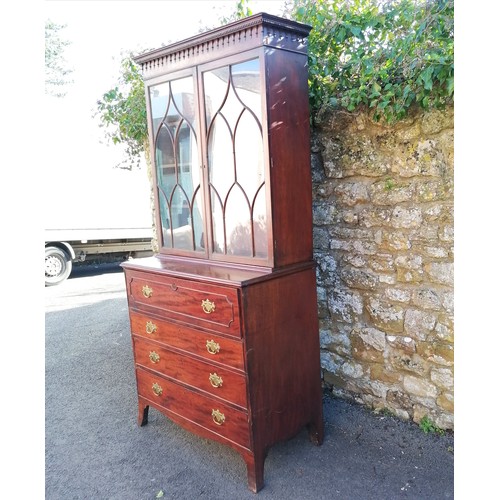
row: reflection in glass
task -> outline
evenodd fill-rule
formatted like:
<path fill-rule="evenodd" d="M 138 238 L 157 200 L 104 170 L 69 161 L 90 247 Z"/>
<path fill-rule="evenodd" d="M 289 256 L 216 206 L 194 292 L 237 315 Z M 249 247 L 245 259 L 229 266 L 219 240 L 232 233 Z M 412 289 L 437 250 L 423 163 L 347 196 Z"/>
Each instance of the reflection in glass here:
<path fill-rule="evenodd" d="M 160 202 L 160 213 L 162 241 L 162 247 L 196 251 L 203 251 L 202 191 L 200 187 L 200 173 L 196 130 L 197 126 L 194 102 L 194 90 L 193 79 L 191 76 L 150 87 L 151 109 L 155 146 L 155 155 L 158 193 Z"/>
<path fill-rule="evenodd" d="M 208 169 L 211 211 L 212 237 L 212 250 L 217 253 L 231 255 L 263 258 L 267 257 L 265 186 L 263 145 L 261 118 L 260 69 L 258 58 L 248 61 L 206 72 L 203 76 L 206 116 L 208 156 Z"/>

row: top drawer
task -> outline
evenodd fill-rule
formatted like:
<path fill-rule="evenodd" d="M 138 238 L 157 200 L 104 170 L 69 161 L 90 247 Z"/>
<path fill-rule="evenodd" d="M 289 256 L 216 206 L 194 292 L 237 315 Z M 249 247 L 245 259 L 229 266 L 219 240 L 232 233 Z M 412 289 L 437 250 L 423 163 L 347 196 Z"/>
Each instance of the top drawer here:
<path fill-rule="evenodd" d="M 240 322 L 237 289 L 223 287 L 167 276 L 136 272 L 132 274 L 127 273 L 127 284 L 129 305 L 140 310 L 146 310 L 179 322 L 227 334 L 240 336 Z"/>

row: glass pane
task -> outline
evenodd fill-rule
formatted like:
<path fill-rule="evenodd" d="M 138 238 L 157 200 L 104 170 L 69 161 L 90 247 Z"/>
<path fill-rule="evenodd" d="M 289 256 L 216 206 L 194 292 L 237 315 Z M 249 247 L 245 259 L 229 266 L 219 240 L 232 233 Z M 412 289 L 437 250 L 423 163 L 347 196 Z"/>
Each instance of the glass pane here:
<path fill-rule="evenodd" d="M 210 190 L 210 196 L 212 219 L 213 246 L 212 250 L 216 253 L 225 253 L 225 238 L 224 215 L 223 204 L 221 199 L 215 189 L 211 185 Z"/>
<path fill-rule="evenodd" d="M 247 256 L 252 256 L 252 232 L 251 215 L 249 203 L 242 190 L 236 184 L 229 194 L 226 207 L 225 214 L 226 237 L 227 245 L 226 253 L 230 255 Z"/>
<path fill-rule="evenodd" d="M 215 114 L 223 105 L 228 91 L 229 79 L 229 67 L 225 67 L 204 73 L 205 112 L 206 114 L 206 124 L 208 129 Z"/>
<path fill-rule="evenodd" d="M 246 109 L 239 120 L 235 135 L 235 144 L 236 176 L 237 180 L 249 197 L 253 198 L 264 181 L 264 166 L 263 143 L 260 127 L 253 115 Z"/>
<path fill-rule="evenodd" d="M 151 112 L 153 125 L 153 133 L 155 137 L 159 127 L 165 115 L 168 106 L 169 92 L 169 82 L 168 82 L 150 87 Z"/>
<path fill-rule="evenodd" d="M 265 180 L 263 146 L 261 121 L 260 67 L 258 59 L 245 62 L 204 73 L 204 95 L 207 118 L 208 173 L 210 182 L 213 252 L 239 256 L 267 258 L 267 238 L 265 200 Z"/>
<path fill-rule="evenodd" d="M 194 86 L 192 76 L 154 86 L 150 88 L 151 104 L 151 111 L 157 132 L 155 139 L 155 156 L 160 205 L 160 214 L 164 247 L 194 251 L 203 251 L 203 217 L 201 209 L 203 205 L 200 181 L 199 155 L 197 142 L 194 100 Z"/>
<path fill-rule="evenodd" d="M 266 216 L 266 208 L 265 189 L 261 188 L 258 192 L 255 198 L 252 217 L 253 221 L 254 237 L 254 244 L 255 256 L 259 258 L 266 258 L 268 249 L 267 245 L 268 241 L 267 237 Z"/>
<path fill-rule="evenodd" d="M 231 66 L 231 74 L 235 92 L 245 107 L 249 108 L 255 114 L 260 124 L 262 121 L 261 115 L 262 113 L 260 91 L 260 68 L 258 58 Z"/>
<path fill-rule="evenodd" d="M 234 158 L 231 133 L 227 123 L 219 113 L 213 121 L 208 132 L 208 163 L 209 181 L 217 191 L 220 197 L 224 200 L 235 179 L 234 168 Z"/>

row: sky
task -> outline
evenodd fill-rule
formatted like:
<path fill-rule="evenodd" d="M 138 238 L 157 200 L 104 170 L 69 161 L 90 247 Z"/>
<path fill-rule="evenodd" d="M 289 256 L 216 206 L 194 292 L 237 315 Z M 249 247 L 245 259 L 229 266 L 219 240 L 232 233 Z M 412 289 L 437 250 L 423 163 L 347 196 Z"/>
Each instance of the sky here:
<path fill-rule="evenodd" d="M 104 1 L 44 0 L 43 17 L 65 27 L 60 31 L 61 37 L 71 42 L 64 52 L 67 67 L 73 70 L 71 77 L 74 82 L 67 87 L 67 94 L 62 99 L 44 95 L 44 148 L 46 156 L 45 166 L 48 182 L 47 189 L 58 196 L 48 196 L 44 202 L 45 227 L 77 227 L 104 224 L 115 227 L 122 224 L 115 218 L 128 219 L 135 227 L 150 223 L 149 182 L 144 171 L 129 172 L 113 168 L 125 157 L 122 148 L 108 143 L 97 118 L 93 117 L 97 100 L 117 83 L 122 52 L 139 53 L 146 49 L 154 49 L 192 36 L 207 28 L 220 25 L 220 18 L 232 14 L 236 9 L 236 0 L 186 0 L 128 1 L 112 0 Z M 264 12 L 278 15 L 282 13 L 285 4 L 283 0 L 255 1 L 249 3 L 253 13 Z M 114 205 L 115 211 L 102 210 Z M 71 210 L 59 210 L 62 205 Z"/>

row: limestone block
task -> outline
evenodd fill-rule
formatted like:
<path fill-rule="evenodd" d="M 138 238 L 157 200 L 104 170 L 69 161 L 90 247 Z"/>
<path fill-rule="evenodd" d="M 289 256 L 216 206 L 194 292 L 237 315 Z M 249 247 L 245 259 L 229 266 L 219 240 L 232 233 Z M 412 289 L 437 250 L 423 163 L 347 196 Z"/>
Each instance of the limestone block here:
<path fill-rule="evenodd" d="M 386 340 L 391 347 L 410 354 L 416 352 L 416 345 L 415 340 L 407 336 L 403 336 L 387 335 Z"/>
<path fill-rule="evenodd" d="M 363 366 L 360 364 L 353 361 L 349 361 L 344 363 L 341 367 L 340 370 L 343 375 L 352 379 L 357 379 L 361 378 L 364 374 Z"/>
<path fill-rule="evenodd" d="M 447 393 L 443 393 L 438 396 L 437 401 L 438 406 L 440 407 L 447 412 L 453 413 L 454 411 L 454 398 L 453 394 Z M 441 428 L 445 428 L 447 427 L 443 427 Z"/>
<path fill-rule="evenodd" d="M 403 379 L 403 388 L 410 394 L 427 398 L 436 398 L 438 391 L 435 385 L 426 380 L 422 378 L 416 377 L 412 375 L 405 375 Z"/>
<path fill-rule="evenodd" d="M 396 183 L 390 179 L 374 182 L 369 189 L 369 195 L 372 201 L 376 205 L 395 205 L 412 200 L 416 188 L 414 184 L 410 183 Z"/>
<path fill-rule="evenodd" d="M 384 364 L 378 364 L 374 363 L 370 365 L 370 378 L 374 380 L 379 380 L 382 382 L 389 384 L 395 384 L 401 381 L 402 377 L 401 373 L 393 370 L 389 367 Z"/>
<path fill-rule="evenodd" d="M 401 349 L 393 349 L 388 355 L 389 366 L 394 370 L 403 374 L 407 372 L 423 375 L 428 372 L 429 363 L 416 353 L 411 354 L 405 352 Z M 418 351 L 418 346 L 416 343 L 415 345 Z M 391 345 L 391 344 L 388 340 L 388 344 Z"/>
<path fill-rule="evenodd" d="M 424 255 L 433 258 L 444 258 L 448 257 L 449 254 L 448 249 L 441 247 L 428 246 L 424 246 L 422 249 Z"/>
<path fill-rule="evenodd" d="M 424 266 L 424 269 L 429 276 L 431 282 L 440 284 L 444 285 L 453 286 L 454 280 L 453 263 L 443 262 L 432 262 L 434 263 L 429 263 Z"/>
<path fill-rule="evenodd" d="M 385 296 L 389 299 L 397 302 L 408 303 L 411 298 L 411 294 L 410 290 L 398 288 L 389 288 L 385 290 Z"/>
<path fill-rule="evenodd" d="M 453 108 L 447 108 L 444 110 L 432 109 L 422 114 L 420 121 L 421 130 L 423 135 L 433 135 L 447 129 L 453 129 L 454 125 L 454 117 Z"/>
<path fill-rule="evenodd" d="M 359 213 L 359 217 L 360 225 L 368 228 L 376 226 L 384 226 L 388 224 L 391 218 L 392 214 L 392 210 L 384 208 L 365 208 Z"/>
<path fill-rule="evenodd" d="M 334 190 L 334 193 L 339 204 L 349 206 L 351 207 L 361 203 L 365 203 L 369 201 L 368 187 L 365 182 L 345 182 L 337 185 Z"/>
<path fill-rule="evenodd" d="M 392 227 L 397 228 L 417 228 L 421 226 L 422 222 L 422 214 L 421 209 L 417 207 L 407 208 L 399 206 L 392 211 L 390 222 Z"/>
<path fill-rule="evenodd" d="M 352 358 L 357 361 L 363 363 L 384 363 L 384 354 L 379 350 L 375 348 L 367 343 L 358 335 L 353 335 L 351 338 L 352 354 Z"/>
<path fill-rule="evenodd" d="M 375 289 L 378 283 L 377 277 L 370 273 L 360 269 L 352 268 L 345 268 L 340 271 L 340 276 L 342 280 L 346 284 L 350 287 L 360 289 L 366 290 L 370 290 Z"/>
<path fill-rule="evenodd" d="M 376 327 L 385 332 L 396 333 L 402 332 L 404 327 L 404 308 L 398 305 L 395 305 L 389 302 L 380 300 L 375 297 L 370 297 L 367 304 L 367 311 L 375 327 Z"/>
<path fill-rule="evenodd" d="M 314 201 L 313 204 L 313 224 L 317 226 L 323 226 L 331 224 L 335 224 L 339 222 L 339 213 L 335 205 L 330 202 L 321 201 L 323 202 Z"/>
<path fill-rule="evenodd" d="M 448 184 L 444 181 L 440 179 L 435 179 L 431 180 L 421 180 L 415 181 L 415 184 L 413 186 L 418 202 L 425 202 L 442 201 L 447 199 L 450 194 L 450 188 Z"/>
<path fill-rule="evenodd" d="M 320 357 L 321 367 L 331 373 L 337 373 L 342 365 L 344 361 L 341 357 L 331 352 L 325 351 L 320 351 Z"/>
<path fill-rule="evenodd" d="M 313 226 L 313 248 L 318 249 L 327 250 L 329 247 L 329 243 L 330 239 L 327 227 L 323 226 Z"/>
<path fill-rule="evenodd" d="M 337 288 L 332 290 L 328 297 L 328 304 L 331 315 L 338 318 L 347 323 L 353 323 L 356 317 L 362 313 L 363 309 L 363 300 L 361 295 L 357 292 Z"/>
<path fill-rule="evenodd" d="M 364 343 L 370 346 L 379 351 L 384 351 L 386 344 L 386 334 L 383 332 L 374 328 L 369 327 L 365 327 L 360 329 L 353 329 L 350 335 L 358 335 L 362 339 Z"/>
<path fill-rule="evenodd" d="M 406 311 L 404 322 L 404 332 L 410 337 L 416 340 L 425 341 L 436 325 L 437 320 L 437 316 L 434 312 L 423 311 L 414 309 L 410 309 Z"/>
<path fill-rule="evenodd" d="M 368 262 L 369 267 L 375 271 L 383 271 L 381 272 L 395 271 L 394 261 L 394 257 L 390 254 L 386 254 L 378 253 L 378 254 L 370 258 Z"/>
<path fill-rule="evenodd" d="M 427 287 L 423 287 L 417 289 L 413 291 L 412 296 L 412 302 L 414 305 L 424 309 L 440 310 L 442 306 L 442 302 L 441 293 L 436 290 L 432 288 Z"/>
<path fill-rule="evenodd" d="M 367 264 L 367 260 L 366 256 L 361 256 L 363 255 L 348 253 L 350 254 L 346 254 L 342 257 L 342 261 L 357 268 L 365 267 Z"/>
<path fill-rule="evenodd" d="M 430 362 L 442 366 L 453 366 L 454 360 L 454 350 L 452 345 L 448 343 L 436 340 L 437 341 L 423 342 L 419 342 L 417 345 L 417 353 Z"/>
<path fill-rule="evenodd" d="M 393 251 L 402 251 L 411 249 L 412 244 L 407 233 L 399 231 L 389 230 L 382 230 L 382 239 L 380 245 L 381 250 L 390 252 Z"/>
<path fill-rule="evenodd" d="M 431 381 L 437 386 L 448 391 L 452 391 L 454 386 L 454 380 L 453 371 L 448 368 L 436 368 L 431 370 L 430 375 Z"/>

